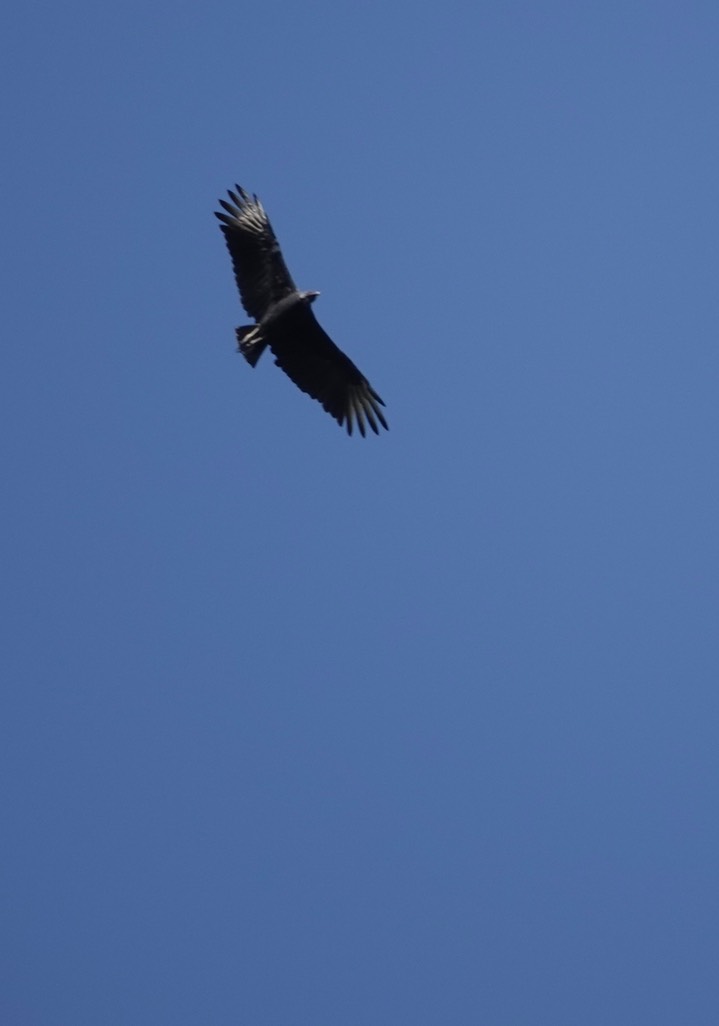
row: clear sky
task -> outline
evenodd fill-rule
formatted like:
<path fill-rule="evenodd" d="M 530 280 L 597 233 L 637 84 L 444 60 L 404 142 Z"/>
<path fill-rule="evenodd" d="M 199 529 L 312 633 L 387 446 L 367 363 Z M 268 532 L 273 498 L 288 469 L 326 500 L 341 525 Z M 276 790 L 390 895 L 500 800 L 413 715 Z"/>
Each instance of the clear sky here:
<path fill-rule="evenodd" d="M 715 1026 L 719 1019 L 719 298 L 719 4 L 713 2 L 316 2 L 9 3 L 3 8 L 2 377 L 3 698 L 0 719 L 0 1021 L 5 1026 L 538 1026 Z M 254 372 L 235 352 L 234 327 L 245 322 L 213 208 L 235 180 L 263 198 L 298 286 L 322 291 L 314 312 L 386 399 L 390 433 L 351 440 L 265 357 Z"/>

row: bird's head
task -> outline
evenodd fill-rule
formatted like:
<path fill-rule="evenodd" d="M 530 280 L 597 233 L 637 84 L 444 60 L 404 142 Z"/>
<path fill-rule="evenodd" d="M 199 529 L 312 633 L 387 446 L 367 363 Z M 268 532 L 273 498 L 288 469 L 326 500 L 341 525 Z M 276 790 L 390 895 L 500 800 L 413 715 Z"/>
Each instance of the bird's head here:
<path fill-rule="evenodd" d="M 320 294 L 318 291 L 305 291 L 300 294 L 302 301 L 309 305 L 313 303 Z"/>

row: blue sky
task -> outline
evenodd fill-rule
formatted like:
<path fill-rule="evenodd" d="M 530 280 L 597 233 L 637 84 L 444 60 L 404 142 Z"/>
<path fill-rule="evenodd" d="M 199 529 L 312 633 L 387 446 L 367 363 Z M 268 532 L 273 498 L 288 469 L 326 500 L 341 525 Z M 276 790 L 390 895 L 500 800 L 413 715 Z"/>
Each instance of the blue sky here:
<path fill-rule="evenodd" d="M 6 330 L 2 354 L 4 679 L 0 759 L 5 801 L 0 856 L 0 1019 L 9 1026 L 137 1026 L 215 1024 L 347 1026 L 712 1024 L 719 1018 L 718 948 L 719 382 L 717 61 L 719 10 L 715 3 L 363 3 L 11 4 L 4 7 L 2 248 Z M 265 358 L 253 372 L 234 351 L 234 326 L 244 322 L 213 208 L 235 180 L 262 196 L 298 286 L 322 291 L 315 313 L 386 399 L 390 433 L 351 440 Z"/>

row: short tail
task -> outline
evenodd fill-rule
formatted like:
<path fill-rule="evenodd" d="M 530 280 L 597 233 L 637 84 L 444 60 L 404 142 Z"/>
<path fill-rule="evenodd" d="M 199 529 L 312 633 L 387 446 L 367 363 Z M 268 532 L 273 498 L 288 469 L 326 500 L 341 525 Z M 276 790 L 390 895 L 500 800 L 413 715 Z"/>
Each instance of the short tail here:
<path fill-rule="evenodd" d="M 265 349 L 267 344 L 260 333 L 259 325 L 254 324 L 236 328 L 236 334 L 239 352 L 243 355 L 249 364 L 254 367 Z"/>

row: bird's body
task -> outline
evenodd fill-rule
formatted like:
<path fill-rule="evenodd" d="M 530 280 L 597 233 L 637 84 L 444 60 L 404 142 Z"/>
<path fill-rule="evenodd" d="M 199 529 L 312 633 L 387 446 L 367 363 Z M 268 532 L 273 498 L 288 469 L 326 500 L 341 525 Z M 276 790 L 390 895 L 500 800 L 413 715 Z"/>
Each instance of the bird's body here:
<path fill-rule="evenodd" d="M 314 291 L 302 292 L 297 289 L 288 271 L 267 215 L 258 199 L 236 185 L 236 192 L 229 191 L 230 203 L 220 200 L 224 213 L 216 212 L 231 256 L 235 277 L 244 309 L 257 323 L 236 329 L 239 350 L 253 368 L 267 345 L 272 352 L 276 363 L 302 390 L 321 403 L 324 409 L 351 433 L 355 419 L 361 434 L 365 436 L 365 421 L 376 434 L 380 425 L 386 429 L 387 424 L 380 408 L 384 403 L 355 365 L 335 344 L 316 320 L 311 305 L 320 293 Z"/>

